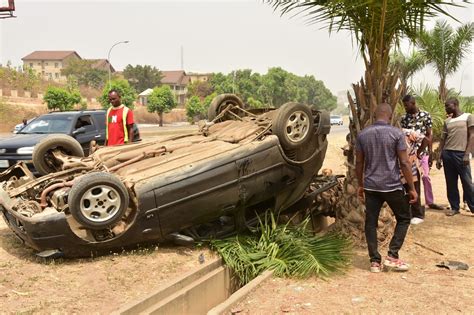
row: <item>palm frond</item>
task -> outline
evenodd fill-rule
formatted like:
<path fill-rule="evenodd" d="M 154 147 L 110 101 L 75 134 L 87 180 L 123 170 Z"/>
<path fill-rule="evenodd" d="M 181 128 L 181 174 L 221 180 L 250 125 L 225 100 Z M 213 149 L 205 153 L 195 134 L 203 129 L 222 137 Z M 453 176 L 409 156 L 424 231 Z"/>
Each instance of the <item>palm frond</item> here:
<path fill-rule="evenodd" d="M 238 277 L 241 283 L 244 284 L 251 280 L 265 270 L 270 269 L 278 276 L 305 277 L 316 275 L 326 277 L 332 272 L 341 271 L 346 267 L 350 256 L 350 242 L 345 238 L 336 234 L 330 234 L 323 236 L 313 236 L 306 227 L 308 220 L 295 227 L 287 225 L 277 225 L 274 215 L 266 213 L 264 220 L 260 221 L 260 229 L 251 235 L 238 236 L 222 240 L 211 241 L 210 246 L 221 255 L 225 262 L 234 272 Z"/>

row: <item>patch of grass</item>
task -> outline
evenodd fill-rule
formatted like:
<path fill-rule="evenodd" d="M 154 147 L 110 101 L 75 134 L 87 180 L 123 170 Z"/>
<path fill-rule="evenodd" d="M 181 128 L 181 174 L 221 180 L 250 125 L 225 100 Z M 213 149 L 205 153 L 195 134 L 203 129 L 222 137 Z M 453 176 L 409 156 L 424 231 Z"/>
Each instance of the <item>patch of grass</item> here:
<path fill-rule="evenodd" d="M 348 239 L 337 234 L 327 234 L 323 236 L 315 236 L 307 229 L 308 219 L 298 225 L 293 227 L 288 224 L 278 226 L 273 214 L 267 215 L 260 223 L 259 229 L 250 235 L 240 235 L 222 240 L 213 240 L 210 244 L 222 257 L 226 264 L 234 271 L 242 285 L 247 283 L 267 269 L 274 270 L 275 275 L 302 278 L 313 276 L 325 277 L 334 272 L 341 271 L 347 267 L 351 256 L 351 244 Z"/>

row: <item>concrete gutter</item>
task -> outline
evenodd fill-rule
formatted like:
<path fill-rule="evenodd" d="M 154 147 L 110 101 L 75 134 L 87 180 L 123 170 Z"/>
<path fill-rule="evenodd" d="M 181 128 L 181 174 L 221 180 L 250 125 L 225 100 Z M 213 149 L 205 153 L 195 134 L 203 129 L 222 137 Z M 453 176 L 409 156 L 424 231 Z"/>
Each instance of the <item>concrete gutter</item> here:
<path fill-rule="evenodd" d="M 214 315 L 225 314 L 230 312 L 232 307 L 236 305 L 242 301 L 248 294 L 254 290 L 265 281 L 273 276 L 273 270 L 267 270 L 261 274 L 261 275 L 254 279 L 234 293 L 226 300 L 220 304 L 216 306 L 207 312 L 207 315 Z"/>

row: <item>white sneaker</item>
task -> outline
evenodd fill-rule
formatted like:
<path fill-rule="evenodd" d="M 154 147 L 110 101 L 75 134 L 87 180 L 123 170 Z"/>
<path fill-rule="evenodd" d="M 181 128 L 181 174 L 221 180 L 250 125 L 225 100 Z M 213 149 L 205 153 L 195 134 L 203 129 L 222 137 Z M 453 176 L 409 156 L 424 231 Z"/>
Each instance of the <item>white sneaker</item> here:
<path fill-rule="evenodd" d="M 416 225 L 424 222 L 424 219 L 418 218 L 419 217 L 415 217 L 411 219 L 410 223 L 414 225 Z"/>

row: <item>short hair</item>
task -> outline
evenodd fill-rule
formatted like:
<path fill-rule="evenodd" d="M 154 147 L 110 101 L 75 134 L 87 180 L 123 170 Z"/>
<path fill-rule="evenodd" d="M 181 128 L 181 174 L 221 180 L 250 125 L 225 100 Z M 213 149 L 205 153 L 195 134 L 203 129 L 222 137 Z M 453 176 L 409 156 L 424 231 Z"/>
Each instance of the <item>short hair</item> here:
<path fill-rule="evenodd" d="M 457 98 L 453 97 L 449 98 L 448 98 L 445 103 L 446 104 L 454 104 L 455 106 L 459 106 L 459 102 Z"/>
<path fill-rule="evenodd" d="M 382 104 L 378 104 L 375 110 L 375 114 L 376 118 L 383 116 L 389 117 L 392 113 L 392 109 L 390 105 L 387 103 L 380 103 Z"/>
<path fill-rule="evenodd" d="M 404 96 L 402 100 L 402 102 L 406 102 L 415 101 L 415 97 L 409 94 L 408 94 Z"/>
<path fill-rule="evenodd" d="M 107 93 L 110 94 L 115 92 L 120 98 L 121 96 L 121 95 L 120 91 L 114 88 L 115 89 L 112 89 Z"/>

